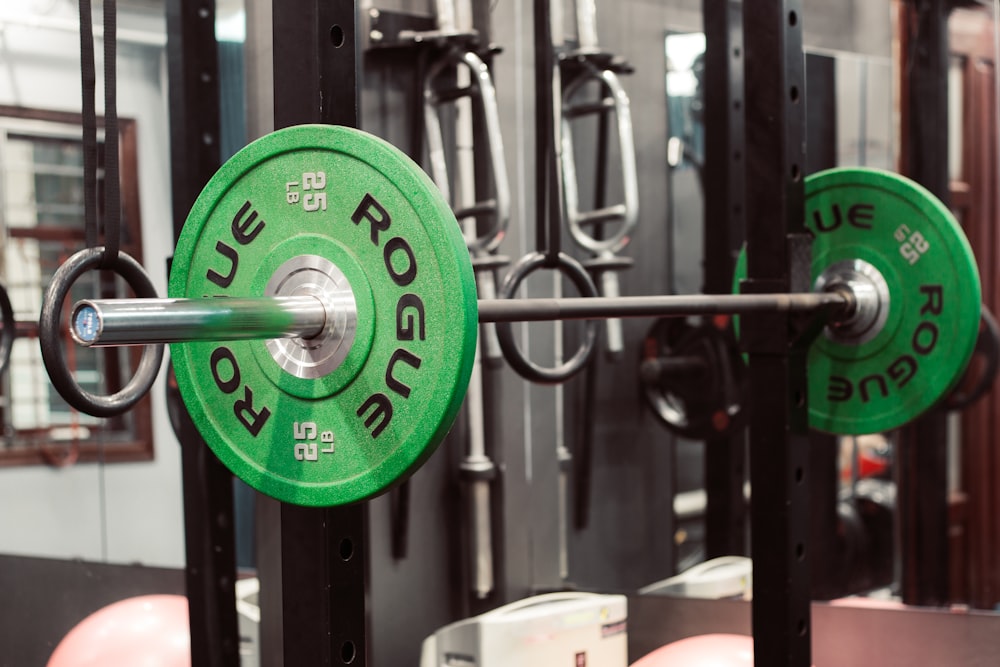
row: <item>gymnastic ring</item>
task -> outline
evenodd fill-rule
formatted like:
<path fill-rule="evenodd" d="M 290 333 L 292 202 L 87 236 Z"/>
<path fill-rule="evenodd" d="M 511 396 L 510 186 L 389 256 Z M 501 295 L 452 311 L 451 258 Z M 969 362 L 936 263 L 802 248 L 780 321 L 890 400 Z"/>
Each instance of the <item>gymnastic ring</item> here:
<path fill-rule="evenodd" d="M 518 347 L 514 337 L 511 322 L 497 322 L 496 327 L 498 339 L 505 358 L 512 368 L 526 380 L 544 384 L 556 384 L 567 380 L 585 367 L 592 355 L 597 336 L 597 322 L 587 321 L 584 339 L 572 358 L 555 367 L 546 367 L 536 364 L 527 358 Z M 550 257 L 538 251 L 524 256 L 513 266 L 505 278 L 498 293 L 498 298 L 512 298 L 525 278 L 538 269 L 551 268 L 557 270 L 572 281 L 582 297 L 597 297 L 597 289 L 588 273 L 578 261 L 563 253 L 558 253 L 556 266 L 549 266 Z"/>
<path fill-rule="evenodd" d="M 87 414 L 97 417 L 112 417 L 123 413 L 135 405 L 149 391 L 157 376 L 163 357 L 163 345 L 146 345 L 135 375 L 119 392 L 106 396 L 93 394 L 83 389 L 73 376 L 61 348 L 60 324 L 63 304 L 76 280 L 87 271 L 99 267 L 104 253 L 103 246 L 83 250 L 70 257 L 55 273 L 45 293 L 39 323 L 39 341 L 44 364 L 54 386 L 69 405 Z M 157 294 L 147 274 L 136 260 L 120 251 L 109 268 L 127 282 L 138 298 L 156 298 Z"/>

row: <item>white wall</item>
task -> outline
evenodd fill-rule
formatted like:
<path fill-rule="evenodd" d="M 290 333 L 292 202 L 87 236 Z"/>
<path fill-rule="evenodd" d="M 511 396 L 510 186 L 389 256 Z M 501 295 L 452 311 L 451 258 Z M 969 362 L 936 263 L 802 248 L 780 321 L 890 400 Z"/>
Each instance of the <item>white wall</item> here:
<path fill-rule="evenodd" d="M 184 549 L 180 449 L 169 423 L 164 404 L 163 371 L 152 391 L 155 458 L 151 462 L 106 465 L 80 464 L 59 470 L 38 466 L 0 469 L 0 553 L 180 567 L 184 565 Z M 160 294 L 166 294 L 165 260 L 172 246 L 166 68 L 163 49 L 165 25 L 161 15 L 122 13 L 119 18 L 118 81 L 118 115 L 137 120 L 140 193 L 145 256 L 141 258 Z M 8 3 L 0 11 L 0 104 L 79 112 L 81 105 L 79 34 L 56 28 L 39 28 L 22 25 L 35 19 L 27 15 L 32 6 L 47 6 L 53 10 L 41 20 L 48 25 L 75 25 L 74 2 Z M 101 40 L 96 42 L 98 81 L 98 114 L 103 111 Z"/>

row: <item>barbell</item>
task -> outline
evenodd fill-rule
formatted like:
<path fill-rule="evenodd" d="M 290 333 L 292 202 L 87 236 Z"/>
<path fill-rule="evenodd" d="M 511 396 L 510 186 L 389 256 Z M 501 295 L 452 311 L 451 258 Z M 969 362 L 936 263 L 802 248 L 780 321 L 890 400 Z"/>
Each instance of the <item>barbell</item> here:
<path fill-rule="evenodd" d="M 315 506 L 343 504 L 375 496 L 413 472 L 443 440 L 460 408 L 474 361 L 478 323 L 546 320 L 780 312 L 813 313 L 827 324 L 809 352 L 810 424 L 832 432 L 855 433 L 894 429 L 930 408 L 957 382 L 971 355 L 979 326 L 980 285 L 971 248 L 951 214 L 924 189 L 896 175 L 870 170 L 833 170 L 807 181 L 807 225 L 814 234 L 811 293 L 477 300 L 471 259 L 454 216 L 439 191 L 419 167 L 392 145 L 358 130 L 329 126 L 298 126 L 257 139 L 222 166 L 194 204 L 175 250 L 167 299 L 82 301 L 71 310 L 71 336 L 83 345 L 170 343 L 177 381 L 188 410 L 207 443 L 232 472 L 258 490 L 286 502 Z"/>

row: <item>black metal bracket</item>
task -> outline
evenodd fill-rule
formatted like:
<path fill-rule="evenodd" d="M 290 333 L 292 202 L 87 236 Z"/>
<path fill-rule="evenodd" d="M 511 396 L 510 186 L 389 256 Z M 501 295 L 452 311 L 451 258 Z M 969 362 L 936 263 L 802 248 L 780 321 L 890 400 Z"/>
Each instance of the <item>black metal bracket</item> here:
<path fill-rule="evenodd" d="M 474 52 L 485 59 L 502 51 L 502 47 L 487 43 L 479 29 L 466 32 L 446 32 L 438 29 L 436 17 L 429 14 L 396 10 L 370 8 L 361 18 L 361 33 L 364 37 L 364 50 L 384 51 L 395 50 L 410 50 L 416 48 L 428 48 L 444 50 L 457 48 L 464 52 Z"/>
<path fill-rule="evenodd" d="M 610 71 L 620 75 L 628 75 L 634 73 L 634 69 L 622 56 L 608 52 L 597 52 L 573 50 L 569 50 L 559 53 L 558 58 L 564 85 L 573 78 L 582 72 L 595 69 L 601 71 Z"/>

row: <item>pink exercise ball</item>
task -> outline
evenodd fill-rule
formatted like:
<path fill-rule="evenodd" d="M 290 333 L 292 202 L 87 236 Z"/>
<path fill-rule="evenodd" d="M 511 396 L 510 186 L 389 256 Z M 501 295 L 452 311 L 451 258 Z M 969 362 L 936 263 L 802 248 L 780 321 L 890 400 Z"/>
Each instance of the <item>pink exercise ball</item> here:
<path fill-rule="evenodd" d="M 71 630 L 58 645 L 47 663 L 47 667 L 191 667 L 188 603 L 186 597 L 175 595 L 148 595 L 123 600 L 102 608 L 84 619 Z"/>
<path fill-rule="evenodd" d="M 631 667 L 754 667 L 753 638 L 749 636 L 730 634 L 708 634 L 682 639 L 668 644 L 650 653 L 634 663 Z"/>

